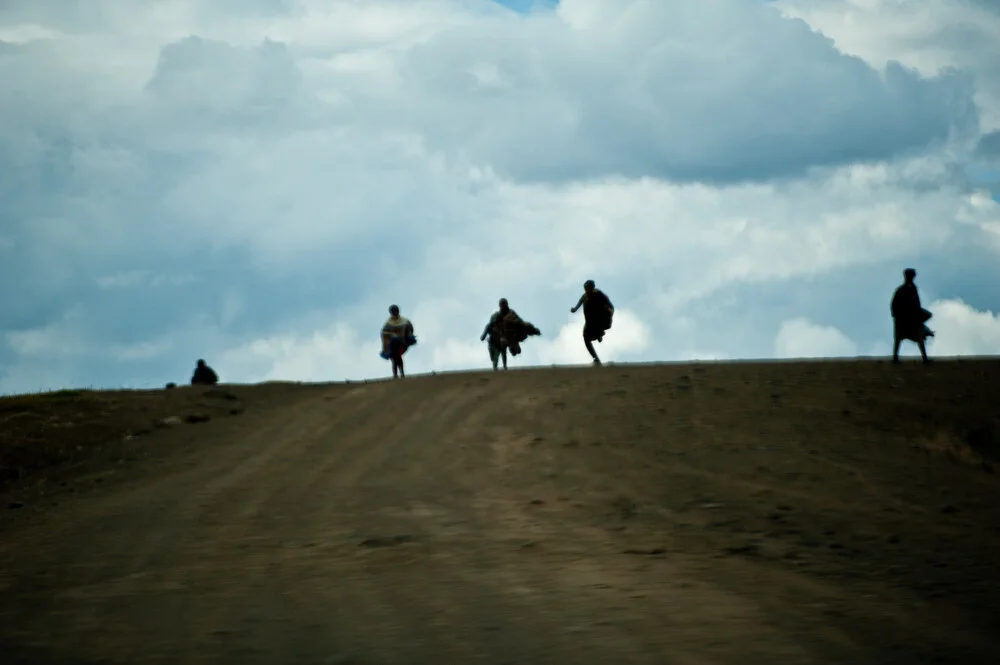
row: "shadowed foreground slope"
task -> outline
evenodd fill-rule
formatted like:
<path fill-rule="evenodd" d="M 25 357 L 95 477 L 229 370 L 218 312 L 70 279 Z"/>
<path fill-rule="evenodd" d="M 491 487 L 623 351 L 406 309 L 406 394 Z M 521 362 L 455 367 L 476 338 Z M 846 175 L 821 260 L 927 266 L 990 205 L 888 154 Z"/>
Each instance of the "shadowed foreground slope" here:
<path fill-rule="evenodd" d="M 0 522 L 0 649 L 6 663 L 475 663 L 714 664 L 1000 662 L 1000 573 L 1000 481 L 993 471 L 1000 406 L 985 394 L 996 387 L 1000 361 L 962 361 L 925 367 L 868 362 L 631 366 L 418 377 L 403 382 L 318 386 L 281 385 L 92 396 L 119 405 L 116 417 L 148 418 L 215 409 L 209 421 L 142 431 L 85 462 L 87 473 L 38 464 L 11 482 Z M 20 409 L 34 409 L 34 444 L 72 435 L 74 415 L 57 431 L 41 427 L 44 402 L 0 402 L 0 417 L 13 424 Z M 82 399 L 67 411 L 99 428 L 92 404 Z"/>

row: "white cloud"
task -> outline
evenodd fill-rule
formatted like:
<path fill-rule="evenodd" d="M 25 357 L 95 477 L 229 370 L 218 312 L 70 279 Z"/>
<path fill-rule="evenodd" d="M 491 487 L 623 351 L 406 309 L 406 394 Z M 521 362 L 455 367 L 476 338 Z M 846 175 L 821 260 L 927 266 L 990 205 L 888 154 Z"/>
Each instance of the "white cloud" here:
<path fill-rule="evenodd" d="M 39 375 L 102 383 L 174 380 L 204 356 L 229 380 L 358 378 L 385 375 L 389 365 L 377 357 L 377 330 L 391 301 L 413 317 L 420 342 L 406 358 L 412 372 L 489 366 L 479 334 L 500 295 L 546 334 L 527 343 L 515 366 L 587 361 L 578 319 L 566 315 L 588 277 L 610 294 L 621 316 L 599 351 L 606 361 L 758 356 L 775 353 L 774 330 L 784 321 L 839 348 L 809 321 L 831 321 L 862 350 L 884 342 L 887 294 L 905 263 L 917 262 L 936 299 L 964 298 L 972 307 L 1000 310 L 997 280 L 983 282 L 1000 253 L 1000 206 L 964 176 L 977 138 L 974 96 L 987 123 L 998 111 L 992 41 L 980 59 L 953 32 L 970 16 L 975 34 L 991 35 L 996 17 L 959 4 L 954 22 L 943 13 L 944 0 L 928 0 L 929 21 L 906 3 L 783 2 L 835 42 L 761 4 L 736 0 L 563 0 L 555 11 L 524 18 L 485 0 L 417 0 L 133 3 L 122 0 L 39 0 L 0 6 L 0 146 L 0 250 L 0 300 L 4 306 L 0 360 L 8 389 L 48 362 L 62 371 Z M 964 64 L 977 74 L 939 73 L 940 64 Z M 893 66 L 890 59 L 918 68 L 925 76 Z M 848 15 L 859 30 L 841 28 Z"/>
<path fill-rule="evenodd" d="M 602 342 L 594 342 L 595 350 L 604 362 L 615 361 L 621 358 L 627 359 L 648 350 L 653 341 L 653 334 L 649 327 L 632 311 L 618 308 L 615 312 L 612 328 L 608 331 Z M 562 326 L 553 340 L 541 339 L 537 342 L 529 342 L 527 357 L 537 359 L 539 364 L 578 364 L 590 362 L 591 358 L 585 348 L 582 336 L 582 321 L 573 321 Z"/>
<path fill-rule="evenodd" d="M 977 100 L 983 112 L 984 130 L 1000 129 L 1000 12 L 991 0 L 922 0 L 918 2 L 891 0 L 776 0 L 773 4 L 790 16 L 801 18 L 834 40 L 839 49 L 863 58 L 878 68 L 892 59 L 931 75 L 950 67 L 968 68 L 975 72 L 978 82 Z"/>
<path fill-rule="evenodd" d="M 931 344 L 931 349 L 934 354 L 943 356 L 978 355 L 1000 355 L 1000 315 L 989 311 L 979 311 L 969 306 L 960 299 L 950 299 L 932 302 L 928 307 L 934 316 L 928 325 L 937 333 Z"/>
<path fill-rule="evenodd" d="M 976 310 L 959 299 L 936 300 L 927 307 L 934 315 L 929 324 L 936 334 L 934 338 L 928 340 L 928 350 L 931 355 L 946 356 L 965 356 L 1000 355 L 1000 314 Z M 859 355 L 857 344 L 837 328 L 830 326 L 822 326 L 801 318 L 786 321 L 781 324 L 774 345 L 775 356 L 781 358 L 829 357 L 853 357 Z M 891 340 L 875 342 L 871 347 L 869 355 L 888 355 L 891 351 Z M 905 341 L 901 349 L 901 355 L 916 355 L 918 351 L 915 345 Z"/>
<path fill-rule="evenodd" d="M 343 379 L 363 379 L 383 374 L 388 363 L 378 356 L 380 348 L 377 333 L 365 341 L 351 328 L 339 324 L 299 335 L 292 333 L 258 339 L 222 353 L 217 361 L 209 360 L 224 382 L 252 382 L 266 380 L 327 381 L 333 376 Z"/>
<path fill-rule="evenodd" d="M 815 324 L 805 319 L 798 318 L 786 321 L 781 324 L 774 342 L 774 355 L 779 358 L 813 358 L 836 357 L 852 357 L 858 355 L 857 345 L 836 327 Z"/>
<path fill-rule="evenodd" d="M 259 339 L 221 354 L 217 364 L 226 371 L 226 379 L 239 382 L 278 379 L 309 381 L 329 380 L 331 376 L 355 380 L 383 376 L 390 371 L 389 363 L 379 357 L 379 323 L 372 327 L 373 333 L 365 337 L 359 336 L 351 327 L 336 325 L 318 329 L 310 333 L 281 335 Z M 410 349 L 404 358 L 408 372 L 412 374 L 465 369 L 488 369 L 490 365 L 487 344 L 477 341 L 482 327 L 473 325 L 463 332 L 447 331 L 440 327 L 438 320 L 428 315 L 434 308 L 425 308 L 423 318 L 412 317 L 418 344 Z M 522 345 L 522 355 L 508 358 L 510 368 L 569 363 L 577 364 L 591 361 L 582 342 L 582 321 L 573 321 L 562 326 L 554 337 L 531 337 Z M 606 361 L 632 357 L 648 349 L 652 338 L 651 331 L 635 314 L 627 310 L 617 310 L 613 327 L 602 343 L 594 343 L 599 355 Z"/>

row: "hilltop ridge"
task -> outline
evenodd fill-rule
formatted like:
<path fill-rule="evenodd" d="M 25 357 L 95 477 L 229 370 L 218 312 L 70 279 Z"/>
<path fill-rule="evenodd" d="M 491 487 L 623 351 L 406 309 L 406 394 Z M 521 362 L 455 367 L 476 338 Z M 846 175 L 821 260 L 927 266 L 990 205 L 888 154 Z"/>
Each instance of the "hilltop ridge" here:
<path fill-rule="evenodd" d="M 993 396 L 1000 359 L 977 359 L 897 366 L 873 361 L 635 365 L 448 374 L 369 383 L 287 384 L 100 393 L 75 391 L 0 399 L 0 466 L 5 470 L 0 618 L 0 648 L 20 662 L 146 662 L 533 663 L 829 663 L 1000 662 L 1000 639 L 993 630 L 1000 606 L 994 553 L 1000 550 L 999 408 Z"/>

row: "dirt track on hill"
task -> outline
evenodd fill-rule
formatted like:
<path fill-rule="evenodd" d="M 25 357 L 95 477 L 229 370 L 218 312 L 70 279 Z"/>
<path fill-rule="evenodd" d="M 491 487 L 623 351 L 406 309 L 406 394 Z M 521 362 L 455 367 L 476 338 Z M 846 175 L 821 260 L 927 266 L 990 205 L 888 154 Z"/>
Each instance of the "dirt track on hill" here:
<path fill-rule="evenodd" d="M 247 406 L 241 416 L 150 432 L 141 444 L 159 452 L 89 492 L 36 495 L 0 521 L 0 648 L 5 663 L 338 663 L 342 665 L 461 663 L 631 664 L 1000 663 L 1000 509 L 1000 482 L 987 458 L 963 450 L 957 432 L 1000 418 L 1000 407 L 984 393 L 996 387 L 1000 361 L 893 367 L 884 363 L 634 366 L 417 377 L 394 383 L 233 389 Z"/>

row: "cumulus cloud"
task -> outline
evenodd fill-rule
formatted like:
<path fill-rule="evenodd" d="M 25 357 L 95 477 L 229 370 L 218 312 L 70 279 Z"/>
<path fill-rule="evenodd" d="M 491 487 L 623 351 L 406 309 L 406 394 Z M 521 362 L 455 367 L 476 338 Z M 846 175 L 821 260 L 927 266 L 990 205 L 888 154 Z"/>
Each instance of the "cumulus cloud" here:
<path fill-rule="evenodd" d="M 997 280 L 984 280 L 1000 253 L 1000 207 L 968 174 L 986 161 L 999 107 L 991 41 L 981 58 L 945 30 L 970 18 L 983 36 L 1000 26 L 997 13 L 963 2 L 954 21 L 943 14 L 944 0 L 927 0 L 929 20 L 904 3 L 791 2 L 571 0 L 510 8 L 486 0 L 260 1 L 239 3 L 36 0 L 0 5 L 0 303 L 0 391 L 31 389 L 67 381 L 85 385 L 156 385 L 186 378 L 195 358 L 206 357 L 228 380 L 362 378 L 388 370 L 377 356 L 377 332 L 389 303 L 397 302 L 416 324 L 421 343 L 407 357 L 412 372 L 487 365 L 479 334 L 500 295 L 546 334 L 527 343 L 520 365 L 586 361 L 577 320 L 566 315 L 588 277 L 608 292 L 621 315 L 600 350 L 607 360 L 761 357 L 776 354 L 775 336 L 784 321 L 825 322 L 868 350 L 885 338 L 888 298 L 906 264 L 918 265 L 928 301 L 960 298 L 977 311 L 1000 311 Z M 841 27 L 847 15 L 859 29 L 855 38 Z"/>
<path fill-rule="evenodd" d="M 256 340 L 222 353 L 220 365 L 231 369 L 226 379 L 237 382 L 271 379 L 310 381 L 329 380 L 330 375 L 356 380 L 379 376 L 387 371 L 388 363 L 379 357 L 378 325 L 372 327 L 373 334 L 359 336 L 352 327 L 335 325 L 303 334 L 285 334 Z M 472 334 L 472 327 L 461 337 L 450 336 L 441 326 L 443 321 L 462 320 L 457 317 L 419 318 L 415 313 L 412 318 L 419 343 L 404 357 L 408 373 L 424 373 L 489 367 L 489 354 L 485 342 L 478 341 L 479 328 Z M 522 354 L 508 358 L 510 368 L 565 364 L 579 364 L 591 362 L 582 342 L 582 322 L 566 322 L 554 334 L 531 338 L 522 346 Z M 632 311 L 617 310 L 612 335 L 610 331 L 604 342 L 595 344 L 604 362 L 635 359 L 650 347 L 652 332 Z M 432 303 L 421 308 L 424 315 L 441 312 L 442 304 Z M 430 344 L 422 345 L 422 339 L 430 340 Z"/>
<path fill-rule="evenodd" d="M 934 315 L 929 324 L 936 333 L 933 343 L 933 353 L 944 356 L 963 356 L 1000 355 L 1000 313 L 975 310 L 960 299 L 950 299 L 933 302 L 928 308 Z"/>
<path fill-rule="evenodd" d="M 877 68 L 894 61 L 930 75 L 952 68 L 961 68 L 975 75 L 977 83 L 975 97 L 981 111 L 983 127 L 986 131 L 1000 130 L 1000 8 L 990 0 L 929 0 L 918 2 L 901 2 L 894 0 L 776 0 L 772 3 L 789 16 L 800 18 L 833 40 L 840 51 L 860 56 Z"/>
<path fill-rule="evenodd" d="M 595 349 L 603 361 L 628 360 L 647 350 L 653 341 L 652 331 L 636 314 L 626 309 L 616 309 L 612 331 L 608 331 L 603 341 L 594 343 Z M 529 352 L 542 364 L 576 364 L 589 363 L 591 359 L 583 344 L 582 335 L 582 327 L 580 323 L 567 323 L 561 327 L 553 340 L 544 339 L 538 342 L 538 349 L 531 348 Z"/>
<path fill-rule="evenodd" d="M 928 340 L 928 350 L 933 355 L 948 357 L 959 356 L 980 356 L 1000 354 L 1000 315 L 990 311 L 981 311 L 971 307 L 960 299 L 935 300 L 927 307 L 934 315 L 929 324 L 935 332 L 935 337 Z M 860 355 L 858 345 L 835 326 L 819 325 L 801 317 L 783 322 L 780 326 L 774 342 L 774 355 L 779 358 L 836 357 L 852 357 Z M 879 355 L 891 352 L 891 344 L 889 339 L 871 344 L 870 352 Z M 905 341 L 901 349 L 901 356 L 918 355 L 917 346 Z"/>
<path fill-rule="evenodd" d="M 1000 354 L 1000 315 L 989 311 L 982 311 L 968 305 L 959 298 L 932 301 L 927 307 L 934 315 L 929 323 L 936 336 L 927 341 L 928 351 L 933 355 L 949 357 L 954 356 L 987 356 Z M 774 355 L 778 358 L 801 358 L 852 357 L 860 355 L 858 345 L 836 327 L 816 324 L 802 317 L 782 322 L 774 342 Z M 871 344 L 869 351 L 875 355 L 891 353 L 891 338 Z M 919 351 L 915 344 L 904 342 L 899 355 L 917 355 Z"/>
<path fill-rule="evenodd" d="M 290 333 L 260 338 L 223 352 L 216 364 L 222 373 L 219 379 L 228 382 L 248 382 L 265 380 L 326 381 L 333 375 L 343 379 L 362 379 L 377 375 L 383 363 L 378 357 L 379 347 L 377 336 L 371 336 L 371 340 L 362 340 L 356 331 L 348 326 L 335 325 L 305 334 Z"/>
<path fill-rule="evenodd" d="M 854 356 L 858 355 L 857 345 L 836 327 L 820 325 L 801 318 L 784 321 L 779 328 L 774 345 L 774 355 L 779 358 L 814 358 Z"/>
<path fill-rule="evenodd" d="M 439 145 L 491 163 L 501 173 L 517 179 L 558 181 L 614 175 L 654 175 L 673 179 L 724 182 L 797 174 L 807 167 L 884 158 L 943 142 L 953 133 L 974 130 L 977 120 L 971 79 L 958 72 L 942 72 L 926 79 L 892 61 L 879 72 L 861 59 L 845 55 L 801 21 L 785 20 L 765 4 L 738 1 L 610 2 L 603 0 L 563 0 L 554 14 L 528 24 L 503 17 L 453 29 L 408 51 L 398 64 L 404 74 L 400 94 L 421 101 L 408 107 L 408 125 L 425 133 L 434 131 Z M 538 100 L 529 106 L 520 103 L 526 93 Z M 449 116 L 448 129 L 440 131 L 440 117 Z M 531 43 L 532 48 L 511 49 L 511 45 Z"/>

